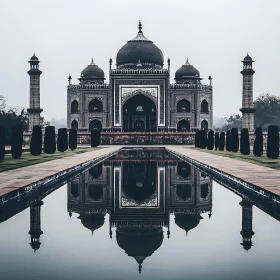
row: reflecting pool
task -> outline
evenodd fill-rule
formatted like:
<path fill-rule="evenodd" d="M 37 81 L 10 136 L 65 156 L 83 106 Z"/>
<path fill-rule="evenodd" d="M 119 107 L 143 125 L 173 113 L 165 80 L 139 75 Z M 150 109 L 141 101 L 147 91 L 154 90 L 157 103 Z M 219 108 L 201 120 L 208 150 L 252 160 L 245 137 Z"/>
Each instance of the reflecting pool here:
<path fill-rule="evenodd" d="M 0 279 L 173 279 L 279 279 L 280 268 L 279 264 L 280 252 L 280 225 L 277 210 L 267 207 L 248 195 L 237 194 L 213 180 L 206 174 L 177 158 L 164 150 L 134 149 L 122 151 L 100 164 L 92 167 L 48 195 L 36 194 L 31 198 L 27 198 L 12 209 L 4 208 L 0 210 Z"/>

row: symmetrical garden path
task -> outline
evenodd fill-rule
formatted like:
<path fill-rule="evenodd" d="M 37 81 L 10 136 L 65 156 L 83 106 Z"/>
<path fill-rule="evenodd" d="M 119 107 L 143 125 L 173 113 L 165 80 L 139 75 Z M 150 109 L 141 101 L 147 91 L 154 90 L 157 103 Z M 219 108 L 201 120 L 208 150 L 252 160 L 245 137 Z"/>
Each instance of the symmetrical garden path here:
<path fill-rule="evenodd" d="M 69 170 L 72 168 L 93 160 L 100 157 L 106 156 L 106 154 L 110 154 L 120 149 L 120 146 L 112 146 L 110 147 L 105 147 L 101 149 L 98 149 L 80 154 L 50 161 L 33 165 L 11 170 L 2 172 L 0 174 L 0 197 L 21 188 L 25 188 L 29 186 L 32 186 L 37 183 L 42 182 L 55 174 Z"/>
<path fill-rule="evenodd" d="M 279 196 L 280 196 L 280 170 L 278 170 L 250 163 L 235 159 L 219 156 L 208 153 L 198 151 L 194 149 L 190 149 L 185 147 L 171 146 L 168 149 L 175 152 L 206 165 L 216 169 L 224 173 L 242 180 L 243 181 Z"/>

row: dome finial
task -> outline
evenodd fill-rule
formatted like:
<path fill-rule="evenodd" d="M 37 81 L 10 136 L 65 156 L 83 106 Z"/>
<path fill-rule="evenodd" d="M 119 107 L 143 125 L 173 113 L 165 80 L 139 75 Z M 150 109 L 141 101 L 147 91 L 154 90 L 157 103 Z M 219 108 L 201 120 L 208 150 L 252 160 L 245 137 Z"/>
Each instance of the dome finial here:
<path fill-rule="evenodd" d="M 139 21 L 139 25 L 138 26 L 139 32 L 137 33 L 142 33 L 142 24 L 140 19 Z"/>
<path fill-rule="evenodd" d="M 189 60 L 188 62 L 188 57 L 185 64 L 186 66 L 190 65 Z"/>

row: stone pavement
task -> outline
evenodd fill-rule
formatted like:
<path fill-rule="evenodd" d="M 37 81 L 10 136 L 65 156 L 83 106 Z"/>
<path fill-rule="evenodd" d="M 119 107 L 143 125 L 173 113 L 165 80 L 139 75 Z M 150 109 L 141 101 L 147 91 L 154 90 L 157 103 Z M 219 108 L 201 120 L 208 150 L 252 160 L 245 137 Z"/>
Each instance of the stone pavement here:
<path fill-rule="evenodd" d="M 0 197 L 21 188 L 26 188 L 31 187 L 46 180 L 50 177 L 60 172 L 66 171 L 72 168 L 106 155 L 114 152 L 120 149 L 120 146 L 112 146 L 87 152 L 80 154 L 50 161 L 34 165 L 24 167 L 7 171 L 1 172 L 0 175 Z"/>
<path fill-rule="evenodd" d="M 168 149 L 177 153 L 179 153 L 191 159 L 221 171 L 226 174 L 236 178 L 240 179 L 245 182 L 260 188 L 264 190 L 274 194 L 280 197 L 280 170 L 278 170 L 262 166 L 257 165 L 239 160 L 220 156 L 198 151 L 193 149 L 189 149 L 185 147 L 169 146 Z"/>

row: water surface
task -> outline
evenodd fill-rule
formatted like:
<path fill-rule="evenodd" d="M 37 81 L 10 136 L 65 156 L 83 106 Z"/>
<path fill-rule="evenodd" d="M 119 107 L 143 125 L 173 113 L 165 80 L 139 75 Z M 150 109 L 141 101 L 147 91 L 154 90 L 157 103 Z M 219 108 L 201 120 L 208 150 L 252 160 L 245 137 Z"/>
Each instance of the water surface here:
<path fill-rule="evenodd" d="M 141 150 L 123 151 L 102 163 L 87 170 L 41 200 L 33 199 L 30 207 L 9 218 L 8 211 L 0 213 L 0 257 L 1 279 L 143 279 L 279 279 L 280 235 L 280 225 L 279 221 L 258 208 L 249 197 L 241 197 L 212 180 L 209 176 L 166 152 Z"/>

